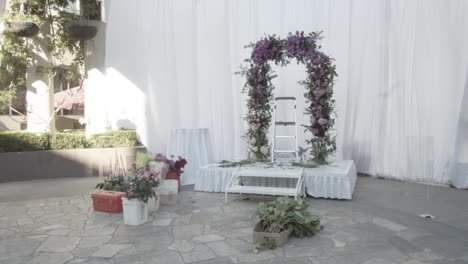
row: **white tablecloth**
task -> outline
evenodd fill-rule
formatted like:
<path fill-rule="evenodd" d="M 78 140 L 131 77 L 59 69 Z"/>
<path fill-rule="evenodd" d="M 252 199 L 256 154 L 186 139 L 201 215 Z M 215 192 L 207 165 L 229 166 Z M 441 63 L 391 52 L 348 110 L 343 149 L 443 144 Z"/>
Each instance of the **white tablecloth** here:
<path fill-rule="evenodd" d="M 213 162 L 213 152 L 208 129 L 206 128 L 201 128 L 199 129 L 172 129 L 169 138 L 167 148 L 167 155 L 173 155 L 176 157 L 179 155 L 185 158 L 188 163 L 185 168 L 184 172 L 181 177 L 181 185 L 195 184 L 195 176 L 198 169 L 203 166 Z"/>
<path fill-rule="evenodd" d="M 306 189 L 306 193 L 314 197 L 345 199 L 352 199 L 352 195 L 354 191 L 357 178 L 356 168 L 352 160 L 335 161 L 333 164 L 321 166 L 317 168 L 304 169 L 303 175 L 305 180 Z M 297 167 L 279 166 L 281 167 L 271 167 L 264 164 L 259 164 L 251 165 L 239 168 L 222 168 L 217 164 L 211 164 L 200 168 L 197 172 L 195 187 L 195 191 L 216 192 L 224 192 L 226 185 L 234 171 L 243 169 L 248 170 L 254 169 L 257 170 L 263 170 L 262 175 L 268 174 L 268 171 L 273 171 L 293 169 L 297 169 Z M 296 180 L 292 179 L 279 179 L 259 177 L 243 183 L 247 185 L 281 187 L 295 187 Z"/>

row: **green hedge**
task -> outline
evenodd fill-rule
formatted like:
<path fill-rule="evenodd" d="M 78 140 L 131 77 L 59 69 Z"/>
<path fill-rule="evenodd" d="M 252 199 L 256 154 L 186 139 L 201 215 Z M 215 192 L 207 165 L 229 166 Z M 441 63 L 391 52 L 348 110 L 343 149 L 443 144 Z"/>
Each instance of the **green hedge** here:
<path fill-rule="evenodd" d="M 75 132 L 71 133 L 54 133 L 51 135 L 50 142 L 50 149 L 54 150 L 69 149 L 78 149 L 89 148 L 90 144 L 86 138 L 86 137 L 85 133 L 79 132 Z"/>
<path fill-rule="evenodd" d="M 118 147 L 116 146 L 123 147 L 132 147 L 136 146 L 136 135 L 135 131 L 131 130 L 119 130 L 117 131 L 110 131 L 99 134 L 95 134 L 90 137 L 89 141 L 90 147 L 95 148 L 105 148 Z"/>
<path fill-rule="evenodd" d="M 31 151 L 50 150 L 71 149 L 94 148 L 128 147 L 134 147 L 137 145 L 136 132 L 132 130 L 120 130 L 116 131 L 109 131 L 104 133 L 92 135 L 90 139 L 86 139 L 85 132 L 77 132 L 61 133 L 57 132 L 53 133 L 37 133 L 17 131 L 12 131 L 0 132 L 0 152 L 18 152 Z"/>
<path fill-rule="evenodd" d="M 50 135 L 47 133 L 30 133 L 10 131 L 0 132 L 0 152 L 16 152 L 31 151 L 50 150 Z"/>

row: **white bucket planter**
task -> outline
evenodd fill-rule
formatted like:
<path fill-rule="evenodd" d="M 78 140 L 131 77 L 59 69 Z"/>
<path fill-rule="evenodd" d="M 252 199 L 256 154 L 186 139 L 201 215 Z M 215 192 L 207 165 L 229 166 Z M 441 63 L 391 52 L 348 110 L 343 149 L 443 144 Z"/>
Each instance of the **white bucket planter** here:
<path fill-rule="evenodd" d="M 148 211 L 151 212 L 159 210 L 160 204 L 160 200 L 159 193 L 160 192 L 156 191 L 156 196 L 149 199 L 148 202 Z"/>
<path fill-rule="evenodd" d="M 178 181 L 176 180 L 165 180 L 159 188 L 160 198 L 160 203 L 164 205 L 172 205 L 176 204 L 177 200 L 178 192 Z"/>
<path fill-rule="evenodd" d="M 123 213 L 124 219 L 124 223 L 128 225 L 139 225 L 144 223 L 147 222 L 148 218 L 148 204 L 138 199 L 127 199 L 126 197 L 122 197 Z"/>

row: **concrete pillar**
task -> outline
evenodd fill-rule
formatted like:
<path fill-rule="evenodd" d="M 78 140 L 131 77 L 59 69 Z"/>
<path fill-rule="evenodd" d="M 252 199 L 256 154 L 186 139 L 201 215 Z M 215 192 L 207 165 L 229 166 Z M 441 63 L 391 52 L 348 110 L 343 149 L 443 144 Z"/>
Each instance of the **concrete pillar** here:
<path fill-rule="evenodd" d="M 28 114 L 27 130 L 33 132 L 49 132 L 55 130 L 54 103 L 54 76 L 50 73 L 48 69 L 51 65 L 49 58 L 51 55 L 48 51 L 48 46 L 46 41 L 44 40 L 43 35 L 47 33 L 49 29 L 49 25 L 45 25 L 41 28 L 41 32 L 35 37 L 40 41 L 35 41 L 40 45 L 34 45 L 33 52 L 33 65 L 35 65 L 28 70 L 26 81 L 27 89 L 27 93 L 26 97 L 27 101 L 27 116 Z"/>
<path fill-rule="evenodd" d="M 85 60 L 87 79 L 85 83 L 85 107 L 86 133 L 88 137 L 93 134 L 101 133 L 107 130 L 109 126 L 109 117 L 107 111 L 108 107 L 107 105 L 109 100 L 112 100 L 112 90 L 107 88 L 105 72 L 105 59 L 106 33 L 105 35 L 106 26 L 105 22 L 96 21 L 92 24 L 99 28 L 96 37 L 86 42 L 86 55 Z"/>

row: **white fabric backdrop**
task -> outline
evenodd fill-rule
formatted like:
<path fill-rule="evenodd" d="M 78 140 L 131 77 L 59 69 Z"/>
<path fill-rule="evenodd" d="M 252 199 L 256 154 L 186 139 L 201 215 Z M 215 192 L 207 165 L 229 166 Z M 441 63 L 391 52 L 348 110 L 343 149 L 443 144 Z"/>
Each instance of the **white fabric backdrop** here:
<path fill-rule="evenodd" d="M 216 160 L 245 157 L 245 145 L 241 137 L 244 132 L 244 95 L 240 94 L 244 79 L 234 73 L 250 52 L 242 47 L 266 34 L 275 33 L 285 37 L 289 31 L 324 31 L 323 49 L 335 58 L 339 75 L 335 88 L 337 106 L 338 158 L 355 159 L 358 172 L 391 178 L 436 183 L 449 183 L 448 165 L 455 155 L 455 140 L 458 127 L 468 61 L 468 2 L 461 0 L 442 1 L 436 0 L 361 0 L 357 1 L 281 0 L 157 0 L 108 0 L 105 7 L 107 24 L 105 78 L 99 81 L 94 93 L 99 98 L 106 93 L 107 100 L 89 100 L 101 103 L 99 119 L 88 116 L 90 130 L 94 130 L 105 121 L 115 128 L 123 126 L 136 128 L 143 142 L 154 152 L 164 150 L 170 128 L 189 128 L 206 127 L 210 129 Z M 305 77 L 304 66 L 293 64 L 278 70 L 276 96 L 292 95 L 299 98 L 299 110 L 304 108 L 303 89 L 296 83 Z M 303 134 L 298 140 L 304 145 Z"/>

